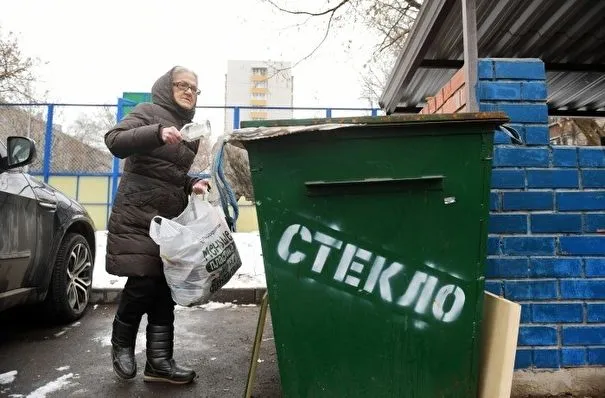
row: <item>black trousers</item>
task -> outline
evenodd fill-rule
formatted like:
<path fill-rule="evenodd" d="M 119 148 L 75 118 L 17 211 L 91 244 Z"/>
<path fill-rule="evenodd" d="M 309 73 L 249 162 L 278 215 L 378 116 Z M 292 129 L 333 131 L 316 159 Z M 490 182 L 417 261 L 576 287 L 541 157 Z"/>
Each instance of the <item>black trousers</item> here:
<path fill-rule="evenodd" d="M 171 296 L 170 290 L 164 277 L 129 277 L 122 292 L 116 316 L 123 322 L 134 325 L 138 325 L 141 320 L 143 314 L 147 314 L 147 319 L 149 324 L 160 325 L 172 325 L 174 322 L 174 308 L 175 304 Z"/>

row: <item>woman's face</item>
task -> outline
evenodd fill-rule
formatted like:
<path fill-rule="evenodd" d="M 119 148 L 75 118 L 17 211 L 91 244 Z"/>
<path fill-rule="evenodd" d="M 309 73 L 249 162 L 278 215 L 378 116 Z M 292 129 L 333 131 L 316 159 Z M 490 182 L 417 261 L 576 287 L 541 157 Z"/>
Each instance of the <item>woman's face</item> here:
<path fill-rule="evenodd" d="M 182 71 L 175 74 L 173 78 L 173 95 L 176 102 L 179 106 L 187 110 L 190 110 L 194 108 L 196 103 L 198 93 L 197 80 L 194 74 L 190 72 L 186 72 Z"/>

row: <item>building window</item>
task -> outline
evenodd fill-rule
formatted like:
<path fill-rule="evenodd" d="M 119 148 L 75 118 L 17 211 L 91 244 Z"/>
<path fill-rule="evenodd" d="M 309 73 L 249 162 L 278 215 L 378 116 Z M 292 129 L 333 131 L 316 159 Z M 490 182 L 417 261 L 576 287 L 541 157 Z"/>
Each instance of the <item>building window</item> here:
<path fill-rule="evenodd" d="M 252 68 L 252 74 L 258 76 L 266 76 L 267 74 L 267 68 Z"/>
<path fill-rule="evenodd" d="M 258 81 L 254 82 L 254 88 L 267 88 L 267 81 L 265 80 L 261 81 Z"/>
<path fill-rule="evenodd" d="M 252 98 L 255 100 L 266 100 L 267 98 L 266 93 L 260 93 L 254 92 L 256 93 L 252 93 Z"/>

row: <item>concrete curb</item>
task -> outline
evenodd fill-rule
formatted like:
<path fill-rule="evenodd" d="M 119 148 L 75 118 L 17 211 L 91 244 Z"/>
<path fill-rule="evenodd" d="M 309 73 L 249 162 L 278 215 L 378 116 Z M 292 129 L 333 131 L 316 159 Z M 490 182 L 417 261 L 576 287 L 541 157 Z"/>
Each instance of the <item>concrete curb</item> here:
<path fill-rule="evenodd" d="M 263 296 L 266 291 L 266 288 L 249 288 L 233 289 L 228 288 L 219 290 L 216 294 L 211 297 L 209 301 L 220 302 L 232 302 L 238 304 L 260 304 Z M 90 302 L 92 304 L 118 304 L 122 289 L 102 289 L 104 290 L 93 289 L 91 293 Z"/>

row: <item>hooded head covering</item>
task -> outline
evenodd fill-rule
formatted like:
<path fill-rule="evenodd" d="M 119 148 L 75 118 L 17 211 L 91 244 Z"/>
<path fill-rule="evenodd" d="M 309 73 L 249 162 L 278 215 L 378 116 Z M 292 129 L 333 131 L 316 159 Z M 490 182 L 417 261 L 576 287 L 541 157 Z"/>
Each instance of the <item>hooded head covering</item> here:
<path fill-rule="evenodd" d="M 162 76 L 153 84 L 151 92 L 152 96 L 152 103 L 156 104 L 166 109 L 184 119 L 188 122 L 192 120 L 195 114 L 195 106 L 193 109 L 189 110 L 183 108 L 176 103 L 173 93 L 173 73 L 177 66 L 175 66 Z"/>

